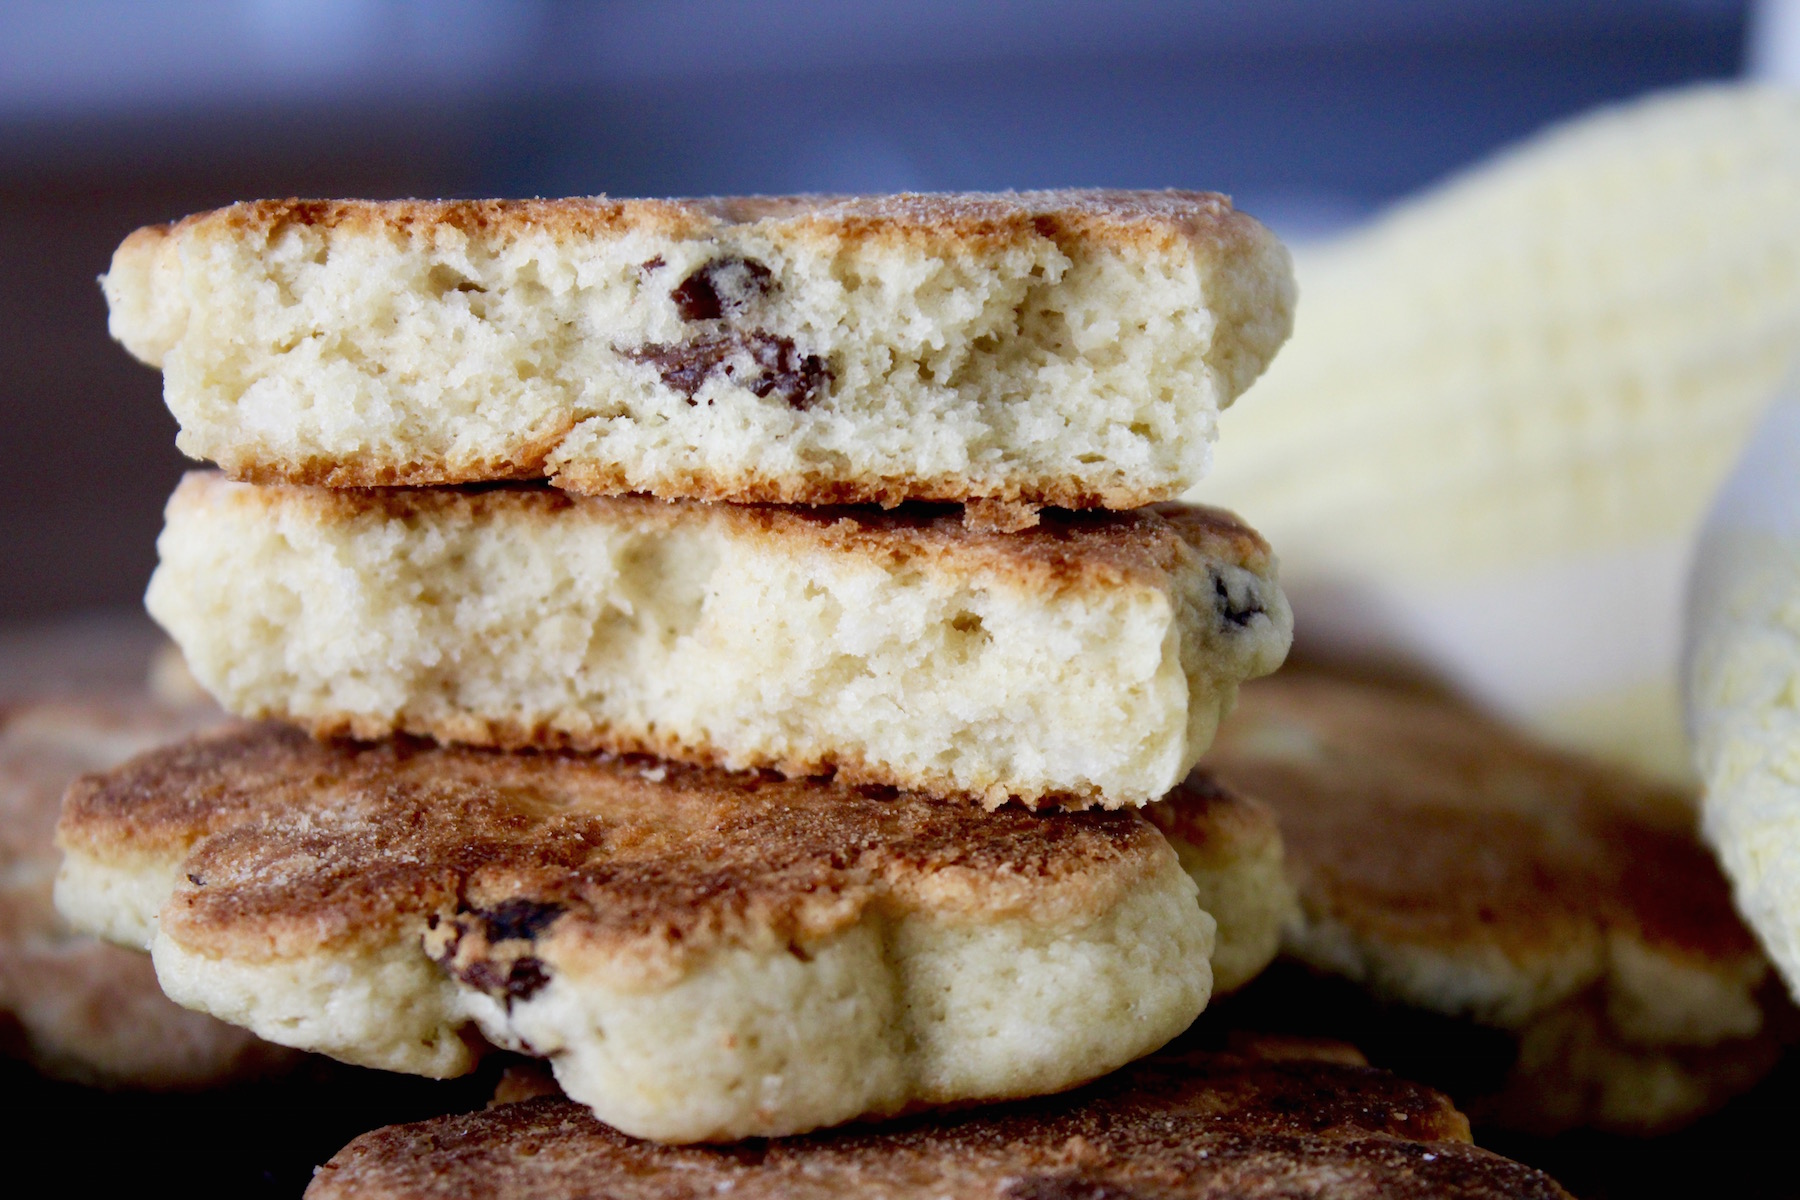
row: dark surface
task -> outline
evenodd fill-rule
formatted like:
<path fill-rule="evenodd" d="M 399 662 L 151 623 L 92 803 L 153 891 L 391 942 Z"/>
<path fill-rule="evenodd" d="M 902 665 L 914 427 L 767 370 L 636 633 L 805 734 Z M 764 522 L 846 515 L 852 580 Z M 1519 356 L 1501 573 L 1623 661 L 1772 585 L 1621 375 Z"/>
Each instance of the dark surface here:
<path fill-rule="evenodd" d="M 1795 1129 L 1800 1126 L 1800 1062 L 1792 1054 L 1761 1084 L 1716 1113 L 1677 1133 L 1643 1139 L 1586 1132 L 1567 1133 L 1554 1138 L 1534 1138 L 1479 1128 L 1474 1131 L 1478 1144 L 1546 1170 L 1575 1195 L 1591 1200 L 1661 1197 L 1728 1197 L 1734 1200 L 1760 1200 L 1800 1196 L 1800 1174 L 1790 1157 Z"/>
<path fill-rule="evenodd" d="M 0 1106 L 12 1155 L 53 1168 L 56 1192 L 72 1196 L 105 1195 L 121 1188 L 157 1194 L 178 1190 L 187 1197 L 298 1198 L 318 1166 L 356 1136 L 381 1126 L 481 1108 L 491 1093 L 502 1065 L 497 1058 L 469 1078 L 433 1081 L 315 1062 L 287 1079 L 207 1094 L 159 1095 L 102 1092 L 41 1080 L 16 1063 L 0 1062 Z M 1545 1140 L 1476 1129 L 1477 1144 L 1545 1170 L 1579 1197 L 1596 1199 L 1717 1196 L 1746 1200 L 1800 1195 L 1800 1182 L 1786 1152 L 1800 1115 L 1800 1061 L 1791 1058 L 1759 1087 L 1686 1131 L 1650 1140 L 1576 1132 Z"/>
<path fill-rule="evenodd" d="M 1796 1126 L 1800 1126 L 1800 1061 L 1792 1054 L 1754 1089 L 1684 1130 L 1655 1137 L 1620 1137 L 1606 1133 L 1574 1132 L 1545 1138 L 1477 1128 L 1473 1138 L 1485 1147 L 1547 1171 L 1572 1192 L 1589 1200 L 1625 1200 L 1625 1196 L 1729 1196 L 1734 1200 L 1774 1200 L 1779 1196 L 1800 1196 L 1800 1174 L 1790 1156 Z"/>
<path fill-rule="evenodd" d="M 1650 1138 L 1578 1130 L 1546 1138 L 1475 1125 L 1476 1144 L 1543 1169 L 1583 1200 L 1622 1200 L 1626 1198 L 1719 1196 L 1742 1200 L 1800 1196 L 1800 1173 L 1787 1158 L 1787 1140 L 1800 1124 L 1800 1057 L 1792 1051 L 1760 1084 L 1685 1129 Z M 1348 1041 L 1358 1047 L 1372 1063 L 1466 1099 L 1489 1093 L 1503 1081 L 1513 1061 L 1514 1043 L 1510 1035 L 1416 1008 L 1380 1005 L 1347 981 L 1315 976 L 1296 965 L 1282 961 L 1242 991 L 1214 1005 L 1195 1026 L 1198 1033 L 1208 1022 Z"/>
<path fill-rule="evenodd" d="M 39 1191 L 69 1197 L 159 1195 L 295 1200 L 304 1191 L 315 1169 L 355 1136 L 382 1125 L 480 1108 L 491 1094 L 501 1067 L 496 1059 L 471 1076 L 442 1082 L 349 1067 L 311 1059 L 290 1077 L 208 1093 L 185 1094 L 111 1093 L 40 1079 L 18 1063 L 0 1061 L 0 1092 L 8 1154 L 15 1164 L 33 1163 L 41 1170 Z"/>

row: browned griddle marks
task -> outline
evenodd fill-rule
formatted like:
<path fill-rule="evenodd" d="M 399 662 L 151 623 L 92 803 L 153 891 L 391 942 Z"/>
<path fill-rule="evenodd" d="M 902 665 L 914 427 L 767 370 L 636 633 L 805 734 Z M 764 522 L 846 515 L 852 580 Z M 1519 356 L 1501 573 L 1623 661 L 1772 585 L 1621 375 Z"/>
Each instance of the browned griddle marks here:
<path fill-rule="evenodd" d="M 1466 954 L 1479 945 L 1526 964 L 1553 959 L 1578 942 L 1626 934 L 1664 953 L 1727 970 L 1756 960 L 1757 947 L 1732 907 L 1729 886 L 1692 829 L 1681 793 L 1534 743 L 1493 720 L 1453 702 L 1376 683 L 1289 671 L 1245 688 L 1207 762 L 1226 787 L 1262 798 L 1276 811 L 1303 903 L 1366 940 Z"/>
<path fill-rule="evenodd" d="M 1236 1200 L 1249 1195 L 1400 1199 L 1408 1197 L 1567 1200 L 1546 1175 L 1469 1145 L 1467 1123 L 1441 1094 L 1382 1072 L 1319 1060 L 1270 1062 L 1243 1055 L 1167 1050 L 1075 1093 L 884 1125 L 718 1147 L 669 1147 L 630 1139 L 603 1125 L 577 1104 L 541 1095 L 474 1114 L 379 1130 L 357 1140 L 322 1170 L 309 1195 L 325 1198 L 463 1194 L 478 1183 L 496 1195 L 609 1195 L 630 1181 L 632 1193 L 678 1200 L 731 1193 L 780 1196 L 793 1184 L 813 1191 L 897 1196 L 991 1195 L 998 1200 Z"/>
<path fill-rule="evenodd" d="M 1160 842 L 1136 812 L 1066 814 L 1053 822 L 1013 807 L 989 814 L 972 804 L 818 780 L 732 773 L 628 759 L 447 749 L 404 740 L 383 743 L 319 742 L 279 724 L 245 726 L 146 755 L 114 772 L 84 780 L 71 792 L 61 828 L 70 846 L 110 857 L 128 846 L 179 855 L 179 872 L 205 882 L 183 886 L 165 918 L 174 937 L 218 955 L 274 937 L 299 947 L 423 935 L 425 950 L 450 974 L 500 999 L 525 999 L 543 987 L 573 945 L 613 947 L 673 962 L 757 931 L 805 952 L 872 904 L 913 905 L 923 888 L 951 885 L 979 908 L 999 888 L 1045 886 L 1078 898 L 1123 873 L 1134 878 Z"/>

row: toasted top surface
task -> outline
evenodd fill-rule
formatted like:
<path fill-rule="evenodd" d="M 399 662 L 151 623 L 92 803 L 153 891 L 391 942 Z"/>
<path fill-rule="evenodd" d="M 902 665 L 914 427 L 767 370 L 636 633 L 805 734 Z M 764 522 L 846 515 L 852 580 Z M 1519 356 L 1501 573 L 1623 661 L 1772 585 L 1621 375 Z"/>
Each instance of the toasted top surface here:
<path fill-rule="evenodd" d="M 721 945 L 802 945 L 855 923 L 871 904 L 977 921 L 1012 916 L 1078 919 L 1104 908 L 1171 853 L 1151 826 L 1133 813 L 1089 812 L 1048 817 L 832 783 L 690 768 L 648 760 L 444 749 L 412 741 L 322 744 L 284 726 L 242 726 L 145 755 L 110 773 L 82 779 L 70 791 L 57 837 L 66 850 L 110 863 L 176 865 L 183 879 L 162 917 L 163 927 L 190 948 L 255 958 L 303 954 L 325 945 L 378 944 L 424 920 L 480 927 L 488 943 L 525 938 L 547 959 L 592 952 L 658 972 Z"/>
<path fill-rule="evenodd" d="M 1467 1123 L 1442 1095 L 1382 1072 L 1337 1061 L 1269 1061 L 1249 1055 L 1182 1048 L 1158 1054 L 1070 1095 L 885 1126 L 879 1133 L 854 1130 L 715 1148 L 668 1147 L 632 1140 L 595 1121 L 584 1108 L 556 1098 L 541 1098 L 364 1134 L 317 1174 L 308 1197 L 564 1197 L 859 1196 L 1063 1200 L 1296 1195 L 1412 1197 L 1561 1197 L 1564 1192 L 1539 1172 L 1468 1145 Z"/>
<path fill-rule="evenodd" d="M 1191 852 L 1208 862 L 1241 858 L 1282 845 L 1280 825 L 1273 811 L 1249 794 L 1230 790 L 1203 767 L 1191 773 L 1161 800 L 1143 808 L 1146 816 L 1162 831 L 1190 847 Z"/>
<path fill-rule="evenodd" d="M 138 231 L 124 247 L 148 249 L 164 236 L 266 238 L 285 224 L 295 224 L 355 232 L 393 234 L 428 242 L 441 227 L 498 244 L 527 233 L 573 240 L 613 237 L 633 231 L 672 237 L 702 237 L 730 226 L 756 225 L 777 238 L 896 243 L 931 252 L 996 250 L 1027 236 L 1080 240 L 1152 253 L 1169 248 L 1177 239 L 1222 241 L 1261 234 L 1260 227 L 1219 194 L 1193 191 L 1054 190 L 1033 192 L 651 199 L 580 198 L 505 200 L 263 200 L 240 203 Z"/>
<path fill-rule="evenodd" d="M 795 550 L 858 554 L 876 561 L 992 571 L 1031 586 L 1163 585 L 1185 559 L 1219 560 L 1263 575 L 1273 571 L 1274 559 L 1266 542 L 1239 518 L 1223 510 L 1179 503 L 1160 504 L 1125 512 L 1044 510 L 1037 525 L 1011 533 L 967 527 L 961 506 L 913 504 L 891 509 L 868 506 L 823 507 L 717 504 L 636 496 L 581 497 L 539 484 L 417 489 L 334 489 L 281 484 L 255 485 L 232 482 L 216 471 L 189 471 L 169 503 L 171 510 L 221 504 L 256 506 L 273 514 L 295 512 L 327 525 L 373 520 L 407 521 L 422 517 L 458 525 L 508 521 L 526 525 L 582 518 L 650 530 L 705 524 Z"/>
<path fill-rule="evenodd" d="M 176 740 L 222 718 L 211 706 L 180 706 L 158 703 L 143 694 L 122 692 L 110 698 L 93 696 L 0 706 L 0 867 L 28 860 L 53 865 L 58 857 L 51 842 L 65 789 L 76 775 L 111 766 L 158 743 Z"/>
<path fill-rule="evenodd" d="M 1205 763 L 1221 781 L 1274 807 L 1304 906 L 1367 940 L 1449 953 L 1493 947 L 1517 962 L 1548 956 L 1575 940 L 1613 932 L 1629 933 L 1660 953 L 1700 965 L 1755 961 L 1759 950 L 1733 910 L 1727 884 L 1692 830 L 1692 814 L 1680 793 L 1530 742 L 1500 724 L 1443 698 L 1319 674 L 1291 672 L 1247 686 Z"/>

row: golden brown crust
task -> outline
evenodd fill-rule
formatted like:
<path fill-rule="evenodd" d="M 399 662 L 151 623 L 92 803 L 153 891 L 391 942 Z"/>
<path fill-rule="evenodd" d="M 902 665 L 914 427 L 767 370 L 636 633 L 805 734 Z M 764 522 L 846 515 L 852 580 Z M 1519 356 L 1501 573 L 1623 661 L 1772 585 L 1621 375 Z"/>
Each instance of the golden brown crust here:
<path fill-rule="evenodd" d="M 1144 814 L 1167 835 L 1185 845 L 1192 856 L 1209 865 L 1263 856 L 1281 843 L 1280 827 L 1273 811 L 1257 799 L 1227 788 L 1203 767 L 1195 770 L 1162 800 L 1144 807 Z"/>
<path fill-rule="evenodd" d="M 70 788 L 57 837 L 66 850 L 104 862 L 153 860 L 178 867 L 184 881 L 161 914 L 163 928 L 189 949 L 254 959 L 347 944 L 379 945 L 425 922 L 438 932 L 437 952 L 468 978 L 529 953 L 551 963 L 596 953 L 660 974 L 724 944 L 805 948 L 861 919 L 866 910 L 931 910 L 947 919 L 981 921 L 1001 916 L 1077 917 L 1099 911 L 1158 866 L 1167 846 L 1135 813 L 1089 813 L 1044 819 L 1015 808 L 989 814 L 964 804 L 813 780 L 792 781 L 632 759 L 500 754 L 392 741 L 375 745 L 321 744 L 285 726 L 243 726 L 146 755 Z"/>
<path fill-rule="evenodd" d="M 778 542 L 796 549 L 858 555 L 880 563 L 964 571 L 983 570 L 1025 585 L 1051 590 L 1073 587 L 1166 586 L 1182 564 L 1197 559 L 1220 562 L 1265 575 L 1273 569 L 1268 543 L 1232 513 L 1202 506 L 1168 502 L 1127 512 L 1047 510 L 1035 526 L 1014 532 L 967 528 L 960 506 L 910 505 L 898 508 L 729 505 L 636 496 L 575 497 L 556 489 L 530 484 L 476 487 L 343 489 L 276 484 L 237 490 L 218 472 L 192 471 L 184 478 L 169 506 L 223 502 L 260 505 L 274 511 L 301 507 L 334 524 L 369 517 L 402 521 L 421 516 L 461 523 L 565 521 L 578 514 L 622 526 L 671 527 L 686 523 L 719 523 L 735 534 Z"/>
<path fill-rule="evenodd" d="M 560 489 L 583 496 L 623 496 L 639 493 L 663 499 L 767 505 L 843 506 L 872 505 L 889 508 L 912 502 L 958 504 L 974 500 L 1074 510 L 1104 509 L 1126 511 L 1170 500 L 1169 486 L 1093 485 L 1054 475 L 1035 478 L 1017 473 L 985 485 L 956 472 L 936 476 L 844 477 L 825 471 L 785 470 L 777 472 L 662 469 L 648 485 L 619 466 L 587 460 L 551 464 L 551 456 L 574 424 L 572 417 L 556 424 L 551 430 L 518 439 L 503 455 L 479 460 L 460 459 L 453 465 L 440 459 L 399 462 L 381 453 L 292 458 L 272 454 L 266 446 L 239 458 L 221 457 L 218 464 L 231 479 L 243 482 L 345 488 L 434 487 L 546 479 Z"/>
<path fill-rule="evenodd" d="M 87 1084 L 165 1089 L 211 1086 L 290 1065 L 295 1055 L 260 1042 L 248 1033 L 174 1005 L 159 989 L 148 955 L 72 934 L 52 906 L 52 885 L 59 857 L 51 841 L 62 797 L 70 781 L 84 771 L 116 762 L 143 746 L 178 738 L 221 718 L 215 709 L 162 704 L 121 688 L 109 694 L 0 707 L 0 1047 L 29 1059 L 41 1072 Z M 3 1027 L 16 1016 L 16 1038 Z"/>
<path fill-rule="evenodd" d="M 63 792 L 74 776 L 130 753 L 122 748 L 178 739 L 219 718 L 218 714 L 157 704 L 142 696 L 128 694 L 105 700 L 95 697 L 0 705 L 0 864 L 11 866 L 28 861 L 53 868 L 57 857 L 51 842 Z"/>
<path fill-rule="evenodd" d="M 224 236 L 269 239 L 289 224 L 426 241 L 445 231 L 499 245 L 527 235 L 582 240 L 638 232 L 673 237 L 702 237 L 731 226 L 752 225 L 777 240 L 902 244 L 934 253 L 979 253 L 1042 237 L 1151 252 L 1167 251 L 1182 239 L 1222 246 L 1267 236 L 1255 221 L 1233 209 L 1226 196 L 1198 191 L 1055 190 L 1034 192 L 650 199 L 581 198 L 502 200 L 325 200 L 290 198 L 244 202 L 134 232 L 120 251 L 152 253 L 163 238 Z"/>
<path fill-rule="evenodd" d="M 1307 910 L 1374 942 L 1452 953 L 1492 946 L 1517 963 L 1552 956 L 1575 942 L 1615 931 L 1629 933 L 1662 955 L 1729 970 L 1758 962 L 1758 947 L 1733 910 L 1727 884 L 1688 823 L 1669 816 L 1691 812 L 1673 791 L 1529 742 L 1497 722 L 1437 697 L 1292 671 L 1246 687 L 1205 762 L 1215 777 L 1276 809 L 1289 865 Z"/>
<path fill-rule="evenodd" d="M 542 1096 L 472 1114 L 377 1130 L 354 1141 L 320 1170 L 307 1194 L 313 1200 L 413 1200 L 453 1196 L 519 1200 L 586 1195 L 644 1198 L 859 1196 L 1074 1200 L 1323 1195 L 1335 1197 L 1562 1197 L 1566 1194 L 1542 1173 L 1468 1145 L 1468 1124 L 1441 1094 L 1369 1068 L 1293 1055 L 1265 1057 L 1182 1048 L 1165 1051 L 1074 1094 L 887 1126 L 878 1132 L 853 1130 L 719 1148 L 669 1147 L 627 1139 L 566 1100 Z"/>
<path fill-rule="evenodd" d="M 448 465 L 440 461 L 399 464 L 388 458 L 347 456 L 301 460 L 272 457 L 263 452 L 244 460 L 220 462 L 231 478 L 245 482 L 345 488 L 452 486 L 475 480 L 501 482 L 548 478 L 556 487 L 581 496 L 621 496 L 640 491 L 664 499 L 778 505 L 874 505 L 890 508 L 910 502 L 959 503 L 974 499 L 1075 510 L 1098 509 L 1125 511 L 1167 500 L 1168 487 L 1089 486 L 1061 477 L 1012 477 L 993 485 L 979 486 L 965 475 L 886 479 L 834 477 L 827 473 L 783 472 L 774 474 L 665 470 L 648 490 L 619 467 L 577 461 L 552 467 L 549 461 L 556 440 L 540 438 L 514 446 L 504 458 Z"/>

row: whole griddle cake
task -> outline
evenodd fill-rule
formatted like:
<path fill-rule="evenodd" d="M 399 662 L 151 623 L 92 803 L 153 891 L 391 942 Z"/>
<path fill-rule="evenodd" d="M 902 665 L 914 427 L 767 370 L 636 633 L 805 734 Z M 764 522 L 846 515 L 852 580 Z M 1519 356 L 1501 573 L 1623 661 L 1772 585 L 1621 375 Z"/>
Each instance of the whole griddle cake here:
<path fill-rule="evenodd" d="M 496 1105 L 483 1112 L 379 1129 L 356 1140 L 320 1169 L 307 1193 L 309 1200 L 532 1200 L 584 1196 L 669 1200 L 706 1197 L 881 1197 L 894 1200 L 1146 1200 L 1241 1197 L 1529 1198 L 1566 1196 L 1546 1175 L 1468 1144 L 1468 1124 L 1443 1095 L 1380 1071 L 1339 1061 L 1186 1049 L 1160 1053 L 1073 1095 L 903 1122 L 877 1131 L 854 1130 L 715 1148 L 661 1146 L 625 1137 L 566 1100 L 544 1097 Z"/>
<path fill-rule="evenodd" d="M 167 704 L 120 686 L 103 694 L 0 704 L 0 1051 L 17 1054 L 45 1074 L 91 1085 L 120 1088 L 191 1089 L 222 1084 L 289 1065 L 296 1056 L 239 1029 L 174 1004 L 161 993 L 148 956 L 74 932 L 52 906 L 52 889 L 59 858 L 52 839 L 64 791 L 73 779 L 223 719 L 216 709 Z M 54 647 L 42 660 L 52 670 L 68 662 L 65 647 Z"/>
<path fill-rule="evenodd" d="M 1293 671 L 1247 689 L 1205 765 L 1221 782 L 1274 808 L 1301 908 L 1284 939 L 1284 952 L 1318 970 L 1352 980 L 1381 1000 L 1462 1018 L 1509 1033 L 1511 1065 L 1486 1093 L 1457 1095 L 1475 1117 L 1538 1130 L 1584 1125 L 1647 1132 L 1686 1122 L 1754 1083 L 1776 1060 L 1768 965 L 1733 910 L 1725 880 L 1695 835 L 1692 810 L 1684 794 L 1534 743 L 1449 699 L 1347 677 Z"/>
<path fill-rule="evenodd" d="M 922 1106 L 1050 1093 L 1096 1077 L 1154 1049 L 1182 1030 L 1207 1002 L 1215 925 L 1166 840 L 1136 811 L 1040 815 L 831 783 L 685 768 L 649 760 L 446 749 L 415 742 L 322 744 L 282 725 L 247 726 L 153 753 L 72 788 L 58 833 L 65 857 L 57 904 L 77 925 L 151 950 L 168 994 L 275 1040 L 366 1065 L 440 1076 L 466 1072 L 479 1050 L 471 1034 L 551 1060 L 565 1089 L 619 1128 L 673 1142 L 781 1134 Z M 1248 839 L 1242 861 L 1220 854 L 1213 871 L 1260 870 L 1264 849 Z"/>
<path fill-rule="evenodd" d="M 400 732 L 477 745 L 641 752 L 708 765 L 774 769 L 983 799 L 1113 807 L 1151 802 L 1177 784 L 1199 758 L 1242 680 L 1274 671 L 1287 651 L 1292 623 L 1268 545 L 1236 517 L 1218 510 L 1167 504 L 1127 513 L 1047 512 L 1036 526 L 1008 533 L 967 528 L 961 511 L 937 505 L 894 510 L 723 505 L 629 497 L 572 497 L 550 488 L 344 490 L 242 484 L 197 471 L 172 496 L 146 604 L 181 646 L 198 679 L 233 713 L 303 722 L 315 732 L 370 738 Z"/>
<path fill-rule="evenodd" d="M 361 201 L 260 200 L 137 231 L 120 246 L 104 281 L 112 332 L 139 359 L 162 368 L 183 451 L 218 462 L 237 478 L 351 486 L 442 484 L 544 477 L 586 493 L 815 504 L 985 499 L 1030 505 L 1127 508 L 1175 497 L 1206 472 L 1216 416 L 1259 375 L 1290 330 L 1294 297 L 1288 255 L 1271 234 L 1220 196 L 1195 192 L 1050 191 L 1025 193 L 683 200 Z"/>

